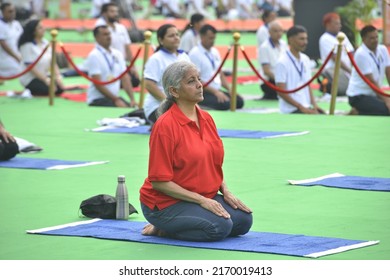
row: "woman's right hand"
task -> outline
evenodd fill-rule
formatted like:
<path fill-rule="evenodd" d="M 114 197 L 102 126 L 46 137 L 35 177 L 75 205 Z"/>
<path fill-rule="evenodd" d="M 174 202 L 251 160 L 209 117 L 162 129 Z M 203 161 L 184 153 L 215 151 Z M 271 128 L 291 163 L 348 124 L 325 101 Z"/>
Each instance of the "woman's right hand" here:
<path fill-rule="evenodd" d="M 230 215 L 223 207 L 218 201 L 208 198 L 204 198 L 200 204 L 200 206 L 210 211 L 216 215 L 222 217 L 226 218 L 226 219 L 230 218 Z"/>

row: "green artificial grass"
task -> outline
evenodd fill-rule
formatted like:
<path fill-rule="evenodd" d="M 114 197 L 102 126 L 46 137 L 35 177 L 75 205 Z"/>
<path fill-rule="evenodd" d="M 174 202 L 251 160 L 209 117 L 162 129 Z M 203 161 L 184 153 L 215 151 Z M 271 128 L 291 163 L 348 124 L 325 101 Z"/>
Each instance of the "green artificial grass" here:
<path fill-rule="evenodd" d="M 4 225 L 0 229 L 0 260 L 303 260 L 304 258 L 279 255 L 211 250 L 76 237 L 29 235 L 26 230 L 52 226 L 86 220 L 79 216 L 78 208 L 82 200 L 94 195 L 115 193 L 117 176 L 124 173 L 129 193 L 129 200 L 139 212 L 130 216 L 130 220 L 145 222 L 139 204 L 139 189 L 147 175 L 148 153 L 148 135 L 116 134 L 87 132 L 86 129 L 97 127 L 96 121 L 105 117 L 118 117 L 132 110 L 123 108 L 93 108 L 84 104 L 56 98 L 53 106 L 48 106 L 48 98 L 34 98 L 30 100 L 14 99 L 0 96 L 0 118 L 11 133 L 43 147 L 43 151 L 36 154 L 17 156 L 55 159 L 95 161 L 108 160 L 107 164 L 63 170 L 37 170 L 0 168 L 0 194 L 2 198 L 0 218 Z M 338 172 L 348 175 L 375 177 L 389 177 L 388 142 L 390 135 L 389 119 L 385 117 L 310 115 L 254 114 L 248 113 L 210 111 L 218 128 L 275 131 L 309 131 L 307 135 L 269 139 L 241 139 L 223 138 L 225 150 L 224 173 L 229 188 L 253 210 L 254 220 L 252 230 L 261 231 L 366 240 L 381 240 L 378 245 L 362 248 L 320 258 L 320 260 L 390 260 L 390 194 L 386 192 L 363 191 L 321 187 L 288 186 L 287 179 L 304 179 Z M 59 40 L 63 42 L 94 42 L 90 34 L 84 35 L 77 31 L 60 31 Z M 263 96 L 258 84 L 237 85 L 237 92 L 245 96 Z M 277 101 L 245 100 L 245 108 L 278 108 Z M 0 85 L 0 92 L 22 89 L 17 79 Z M 242 33 L 240 42 L 243 46 L 255 45 L 254 33 Z M 232 41 L 232 34 L 219 33 L 216 45 L 229 45 Z M 80 9 L 86 9 L 90 2 L 72 3 L 72 16 L 76 19 Z M 65 85 L 89 84 L 83 77 L 65 78 Z M 345 113 L 350 109 L 347 102 L 338 102 L 335 109 Z M 51 17 L 55 17 L 54 1 L 50 1 Z M 239 68 L 250 68 L 245 61 L 239 60 Z M 329 103 L 318 103 L 322 108 L 329 109 Z M 224 68 L 231 69 L 232 61 L 228 60 Z M 240 72 L 239 75 L 255 75 L 251 72 Z M 315 89 L 315 95 L 320 97 L 320 92 Z M 83 58 L 75 58 L 79 64 Z M 256 57 L 251 59 L 257 65 Z M 141 1 L 143 6 L 149 1 Z"/>
<path fill-rule="evenodd" d="M 219 128 L 276 131 L 310 131 L 308 135 L 270 139 L 237 139 L 223 138 L 225 149 L 224 173 L 229 188 L 252 209 L 254 214 L 253 231 L 262 231 L 367 240 L 381 240 L 378 245 L 328 256 L 320 259 L 383 260 L 390 258 L 390 195 L 385 192 L 346 190 L 336 188 L 291 186 L 287 184 L 287 179 L 303 179 L 338 172 L 349 175 L 380 177 L 388 177 L 387 143 L 390 133 L 388 118 L 355 116 L 256 114 L 210 111 Z M 234 259 L 247 260 L 288 260 L 301 258 L 279 255 L 209 250 L 73 237 L 27 235 L 26 230 L 58 225 L 86 219 L 79 217 L 78 208 L 81 201 L 91 196 L 102 193 L 114 195 L 117 175 L 125 174 L 130 201 L 140 213 L 130 216 L 131 220 L 144 221 L 139 205 L 139 189 L 147 174 L 148 148 L 148 135 L 137 135 L 88 132 L 84 129 L 97 127 L 96 121 L 105 117 L 117 117 L 131 110 L 119 108 L 91 108 L 84 104 L 56 98 L 53 106 L 49 106 L 47 98 L 34 98 L 30 100 L 22 100 L 0 97 L 1 119 L 13 134 L 43 147 L 43 152 L 32 155 L 17 156 L 90 161 L 110 160 L 108 164 L 63 170 L 53 171 L 0 168 L 0 194 L 3 198 L 0 217 L 4 224 L 0 231 L 0 260 L 39 260 L 50 259 L 59 260 L 76 259 L 129 260 L 172 259 L 195 260 L 209 259 L 222 260 Z"/>

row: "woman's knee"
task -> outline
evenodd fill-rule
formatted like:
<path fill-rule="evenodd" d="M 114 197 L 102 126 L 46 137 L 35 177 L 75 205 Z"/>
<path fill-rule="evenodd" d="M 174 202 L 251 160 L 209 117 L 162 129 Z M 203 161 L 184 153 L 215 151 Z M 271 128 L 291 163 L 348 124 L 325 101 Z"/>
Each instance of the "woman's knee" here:
<path fill-rule="evenodd" d="M 234 236 L 243 235 L 249 232 L 250 228 L 252 227 L 253 221 L 253 217 L 251 213 L 243 213 L 239 218 L 234 224 L 230 236 Z"/>
<path fill-rule="evenodd" d="M 212 223 L 207 231 L 207 235 L 208 235 L 210 241 L 218 241 L 223 239 L 230 235 L 231 232 L 233 228 L 233 223 L 231 219 L 227 219 L 220 217 L 217 222 Z"/>

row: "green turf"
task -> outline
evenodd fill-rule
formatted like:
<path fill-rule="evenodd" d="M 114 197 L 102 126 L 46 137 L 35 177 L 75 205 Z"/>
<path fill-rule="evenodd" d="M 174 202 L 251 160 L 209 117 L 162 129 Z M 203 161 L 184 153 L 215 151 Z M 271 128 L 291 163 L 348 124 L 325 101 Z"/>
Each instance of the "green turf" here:
<path fill-rule="evenodd" d="M 308 135 L 262 140 L 224 138 L 225 154 L 224 172 L 227 183 L 232 191 L 252 208 L 254 215 L 254 224 L 251 230 L 368 240 L 380 240 L 379 245 L 350 251 L 321 258 L 327 260 L 390 260 L 390 193 L 362 191 L 320 187 L 307 188 L 287 185 L 287 179 L 303 179 L 338 172 L 348 175 L 389 177 L 388 142 L 390 135 L 389 121 L 386 117 L 285 115 L 277 114 L 256 114 L 210 111 L 219 128 L 276 131 L 310 131 Z M 102 193 L 114 195 L 116 186 L 116 177 L 121 174 L 126 175 L 130 201 L 140 212 L 138 191 L 147 174 L 148 136 L 85 132 L 86 128 L 97 127 L 96 121 L 105 117 L 117 117 L 131 110 L 118 108 L 91 108 L 84 104 L 56 98 L 54 106 L 49 106 L 47 98 L 34 98 L 30 100 L 22 100 L 0 97 L 0 117 L 10 131 L 15 135 L 36 143 L 44 148 L 43 152 L 27 156 L 54 159 L 95 161 L 110 160 L 108 164 L 56 171 L 29 170 L 0 168 L 0 197 L 2 197 L 0 219 L 4 223 L 0 230 L 0 260 L 83 260 L 87 259 L 120 260 L 289 260 L 301 258 L 279 255 L 222 251 L 93 239 L 89 238 L 27 235 L 26 230 L 85 220 L 79 217 L 78 210 L 81 201 L 91 196 Z M 60 31 L 59 39 L 64 42 L 93 42 L 89 33 L 85 38 L 76 31 Z M 239 93 L 258 97 L 262 95 L 257 84 L 236 86 Z M 246 100 L 245 108 L 277 108 L 277 102 Z M 255 45 L 254 33 L 241 34 L 240 44 L 245 45 Z M 19 82 L 13 79 L 0 86 L 0 92 L 11 89 L 21 89 Z M 220 33 L 216 44 L 231 44 L 231 34 Z M 65 78 L 65 84 L 88 84 L 84 78 Z M 75 18 L 79 10 L 87 3 L 72 5 L 72 13 Z M 336 110 L 349 111 L 349 104 L 340 102 L 336 106 Z M 145 221 L 141 213 L 131 216 L 130 220 Z M 245 61 L 239 61 L 239 68 L 250 68 Z M 231 69 L 232 61 L 228 60 L 225 68 Z M 328 109 L 329 103 L 319 103 L 324 109 Z M 239 75 L 253 75 L 253 72 L 243 72 Z"/>
<path fill-rule="evenodd" d="M 226 153 L 224 168 L 226 180 L 231 190 L 250 206 L 254 213 L 253 230 L 381 241 L 378 245 L 329 256 L 321 259 L 359 259 L 368 260 L 389 259 L 390 255 L 390 193 L 338 189 L 321 187 L 308 188 L 288 185 L 286 180 L 314 177 L 336 172 L 352 175 L 388 177 L 388 140 L 390 133 L 388 118 L 383 117 L 290 115 L 270 114 L 266 115 L 211 111 L 219 128 L 233 128 L 278 131 L 310 131 L 308 135 L 264 140 L 223 138 Z M 244 259 L 250 260 L 297 259 L 301 258 L 277 255 L 197 249 L 83 238 L 28 235 L 24 230 L 52 226 L 85 219 L 78 216 L 78 206 L 83 199 L 101 193 L 114 195 L 117 175 L 122 174 L 126 175 L 130 201 L 139 211 L 138 192 L 147 173 L 148 136 L 85 132 L 86 128 L 96 128 L 96 120 L 106 117 L 117 117 L 130 110 L 117 108 L 91 108 L 82 103 L 77 103 L 57 98 L 53 107 L 49 106 L 47 98 L 35 98 L 31 100 L 19 100 L 0 97 L 1 118 L 12 133 L 42 146 L 43 152 L 28 156 L 69 160 L 109 160 L 109 164 L 56 171 L 27 170 L 19 169 L 0 169 L 1 220 L 3 224 L 0 230 L 0 259 L 26 260 L 39 259 Z M 131 220 L 144 221 L 142 214 L 131 216 Z"/>

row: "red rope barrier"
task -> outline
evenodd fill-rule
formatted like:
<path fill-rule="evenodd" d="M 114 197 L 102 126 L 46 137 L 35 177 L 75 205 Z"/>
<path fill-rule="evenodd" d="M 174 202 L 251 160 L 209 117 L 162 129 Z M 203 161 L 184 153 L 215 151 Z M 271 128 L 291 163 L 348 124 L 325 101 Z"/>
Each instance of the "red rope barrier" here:
<path fill-rule="evenodd" d="M 388 94 L 383 91 L 370 81 L 361 71 L 357 65 L 354 59 L 353 54 L 352 52 L 347 52 L 348 56 L 350 59 L 352 64 L 359 75 L 364 81 L 364 82 L 370 86 L 370 88 L 379 94 L 386 97 L 390 97 L 390 94 Z"/>
<path fill-rule="evenodd" d="M 307 82 L 299 87 L 295 89 L 289 90 L 285 90 L 278 87 L 274 85 L 260 75 L 260 74 L 254 66 L 250 60 L 242 46 L 241 50 L 245 58 L 252 69 L 258 77 L 260 79 L 269 87 L 276 91 L 281 93 L 290 94 L 300 90 L 304 88 L 309 85 L 320 75 L 323 70 L 325 66 L 331 58 L 333 54 L 333 50 L 329 53 L 326 59 L 316 74 Z"/>
<path fill-rule="evenodd" d="M 32 68 L 35 67 L 35 66 L 45 53 L 49 47 L 51 45 L 49 44 L 48 44 L 37 59 L 26 68 L 20 73 L 9 77 L 4 77 L 0 76 L 0 79 L 3 80 L 10 80 L 18 78 L 22 76 L 28 72 L 31 71 Z"/>
<path fill-rule="evenodd" d="M 231 50 L 231 47 L 229 47 L 226 54 L 221 63 L 221 64 L 215 73 L 211 78 L 210 80 L 205 83 L 204 82 L 203 87 L 207 87 L 215 78 L 221 70 Z"/>
<path fill-rule="evenodd" d="M 102 81 L 93 79 L 79 69 L 77 67 L 65 49 L 63 45 L 61 45 L 61 48 L 65 56 L 68 61 L 72 66 L 78 74 L 95 84 L 102 85 L 106 85 L 115 82 L 123 77 L 133 66 L 135 62 L 135 61 L 140 53 L 141 49 L 141 47 L 139 48 L 129 66 L 117 77 L 109 81 Z"/>

